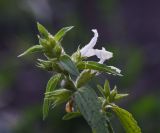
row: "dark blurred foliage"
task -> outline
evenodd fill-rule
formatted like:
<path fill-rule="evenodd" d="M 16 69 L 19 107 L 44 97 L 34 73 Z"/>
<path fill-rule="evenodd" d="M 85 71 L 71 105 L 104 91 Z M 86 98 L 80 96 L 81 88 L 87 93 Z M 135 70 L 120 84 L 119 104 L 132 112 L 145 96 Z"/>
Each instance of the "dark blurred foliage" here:
<path fill-rule="evenodd" d="M 111 81 L 113 87 L 115 83 L 119 88 L 119 92 L 129 92 L 130 96 L 118 104 L 131 111 L 141 127 L 143 132 L 148 133 L 160 133 L 160 108 L 159 99 L 160 63 L 160 1 L 156 0 L 152 1 L 146 0 L 129 0 L 131 1 L 124 0 L 120 1 L 116 0 L 72 0 L 68 1 L 64 0 L 0 0 L 0 86 L 0 133 L 54 133 L 87 133 L 91 131 L 83 118 L 76 119 L 68 121 L 62 121 L 61 119 L 64 114 L 64 109 L 65 105 L 55 109 L 54 111 L 50 111 L 48 119 L 44 121 L 42 119 L 42 109 L 43 95 L 46 83 L 51 74 L 36 68 L 35 63 L 35 56 L 32 55 L 24 58 L 17 58 L 17 55 L 24 51 L 28 47 L 37 43 L 37 36 L 36 22 L 38 21 L 47 27 L 51 33 L 55 33 L 56 31 L 64 26 L 68 26 L 72 25 L 77 26 L 66 36 L 63 46 L 70 55 L 76 49 L 78 45 L 82 46 L 88 43 L 92 36 L 91 29 L 93 28 L 97 28 L 100 35 L 97 47 L 105 46 L 110 51 L 114 52 L 114 58 L 106 62 L 122 69 L 123 77 L 113 77 L 106 75 L 102 75 Z M 118 133 L 124 132 L 120 124 L 114 116 L 112 119 L 115 128 Z M 102 78 L 94 79 L 94 84 L 98 82 L 103 82 Z"/>

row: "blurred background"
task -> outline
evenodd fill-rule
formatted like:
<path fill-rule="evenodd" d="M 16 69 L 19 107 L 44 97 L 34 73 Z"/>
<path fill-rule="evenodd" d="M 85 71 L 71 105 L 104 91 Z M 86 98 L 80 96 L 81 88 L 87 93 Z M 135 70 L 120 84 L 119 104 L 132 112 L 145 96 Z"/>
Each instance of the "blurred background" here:
<path fill-rule="evenodd" d="M 160 133 L 160 99 L 159 95 L 160 81 L 160 7 L 160 1 L 156 0 L 151 1 L 147 0 L 120 0 L 72 0 L 68 1 L 64 0 L 0 0 L 0 86 L 0 133 L 82 133 L 87 133 L 91 132 L 90 129 L 83 118 L 74 119 L 69 121 L 62 121 L 61 118 L 65 114 L 64 109 L 65 105 L 57 107 L 54 111 L 50 111 L 49 116 L 44 122 L 42 119 L 42 111 L 43 95 L 47 81 L 51 75 L 51 74 L 39 69 L 35 67 L 36 56 L 31 55 L 23 58 L 17 58 L 17 56 L 29 47 L 37 43 L 38 44 L 36 23 L 37 21 L 41 23 L 52 33 L 54 33 L 62 27 L 73 25 L 76 27 L 65 36 L 63 45 L 68 54 L 71 54 L 77 47 L 79 45 L 83 46 L 89 42 L 93 35 L 91 29 L 96 28 L 98 31 L 100 36 L 96 47 L 100 49 L 103 45 L 108 50 L 114 52 L 114 58 L 106 62 L 121 69 L 124 76 L 122 77 L 114 77 L 106 75 L 102 75 L 111 82 L 112 88 L 115 84 L 119 87 L 119 92 L 123 92 L 130 93 L 130 96 L 117 104 L 130 111 L 138 122 L 144 133 Z M 118 120 L 113 115 L 112 120 L 117 133 L 124 133 L 124 131 Z M 102 78 L 98 78 L 94 81 L 103 83 Z"/>

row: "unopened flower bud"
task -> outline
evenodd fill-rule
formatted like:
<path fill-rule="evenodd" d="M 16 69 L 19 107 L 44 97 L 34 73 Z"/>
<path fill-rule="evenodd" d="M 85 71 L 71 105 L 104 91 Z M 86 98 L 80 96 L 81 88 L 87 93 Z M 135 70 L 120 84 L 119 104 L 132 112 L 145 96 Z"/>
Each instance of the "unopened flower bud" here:
<path fill-rule="evenodd" d="M 57 43 L 52 35 L 50 35 L 49 38 L 49 40 L 51 48 L 54 48 L 55 47 Z"/>
<path fill-rule="evenodd" d="M 62 51 L 62 48 L 58 43 L 54 48 L 55 55 L 59 57 L 60 56 Z"/>
<path fill-rule="evenodd" d="M 39 37 L 39 44 L 45 48 L 45 49 L 49 48 L 49 42 L 45 39 L 43 39 Z"/>

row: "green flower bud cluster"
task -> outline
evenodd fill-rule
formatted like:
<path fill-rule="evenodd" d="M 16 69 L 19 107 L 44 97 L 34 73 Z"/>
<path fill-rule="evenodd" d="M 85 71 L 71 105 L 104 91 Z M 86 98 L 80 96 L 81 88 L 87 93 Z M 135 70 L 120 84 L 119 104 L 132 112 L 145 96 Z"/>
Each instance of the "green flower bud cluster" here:
<path fill-rule="evenodd" d="M 61 40 L 62 42 L 63 37 L 67 32 L 73 28 L 73 26 L 63 28 L 58 32 L 54 36 L 49 33 L 44 26 L 39 23 L 37 23 L 38 30 L 40 34 L 39 36 L 38 34 L 39 44 L 40 45 L 36 45 L 30 48 L 20 55 L 17 57 L 20 57 L 31 53 L 38 52 L 43 52 L 47 58 L 51 59 L 54 58 L 59 58 L 63 53 L 64 55 L 64 51 L 61 45 Z"/>
<path fill-rule="evenodd" d="M 39 36 L 38 35 L 39 41 L 39 43 L 42 47 L 43 45 L 44 51 L 44 55 L 45 53 L 46 57 L 51 58 L 56 58 L 60 57 L 60 56 L 62 52 L 62 48 L 59 42 L 57 42 L 51 34 L 48 34 L 47 38 L 43 38 Z"/>
<path fill-rule="evenodd" d="M 102 103 L 102 108 L 105 110 L 107 106 L 111 104 L 116 104 L 113 102 L 117 102 L 116 101 L 126 97 L 127 96 L 129 95 L 127 94 L 119 94 L 117 90 L 117 89 L 116 85 L 111 91 L 110 86 L 108 80 L 106 80 L 104 86 L 105 87 L 103 87 L 99 85 L 97 85 L 97 87 L 101 95 L 99 98 L 99 99 Z"/>
<path fill-rule="evenodd" d="M 61 45 L 61 42 L 64 36 L 67 32 L 73 28 L 73 26 L 67 27 L 62 28 L 61 30 L 57 32 L 54 36 L 50 34 L 46 28 L 42 25 L 39 23 L 37 23 L 37 27 L 39 32 L 38 38 L 39 40 L 39 44 L 31 47 L 17 57 L 21 57 L 25 55 L 31 54 L 36 52 L 40 52 L 44 54 L 46 56 L 47 60 L 39 59 L 38 60 L 37 66 L 45 70 L 49 71 L 64 72 L 63 68 L 62 68 L 58 65 L 58 61 L 61 56 L 65 54 L 65 53 Z"/>

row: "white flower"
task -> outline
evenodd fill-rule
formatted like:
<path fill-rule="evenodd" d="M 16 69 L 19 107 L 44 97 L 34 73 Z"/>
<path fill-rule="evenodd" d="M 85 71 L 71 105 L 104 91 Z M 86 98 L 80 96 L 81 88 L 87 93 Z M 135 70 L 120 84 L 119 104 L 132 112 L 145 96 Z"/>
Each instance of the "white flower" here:
<path fill-rule="evenodd" d="M 89 43 L 80 50 L 81 55 L 84 57 L 90 57 L 95 55 L 96 57 L 100 59 L 99 63 L 103 64 L 105 60 L 107 60 L 113 57 L 113 53 L 112 53 L 108 51 L 106 51 L 104 47 L 100 50 L 98 49 L 94 49 L 94 47 L 97 41 L 98 37 L 98 33 L 96 29 L 93 29 L 92 32 L 94 32 L 94 36 Z"/>

